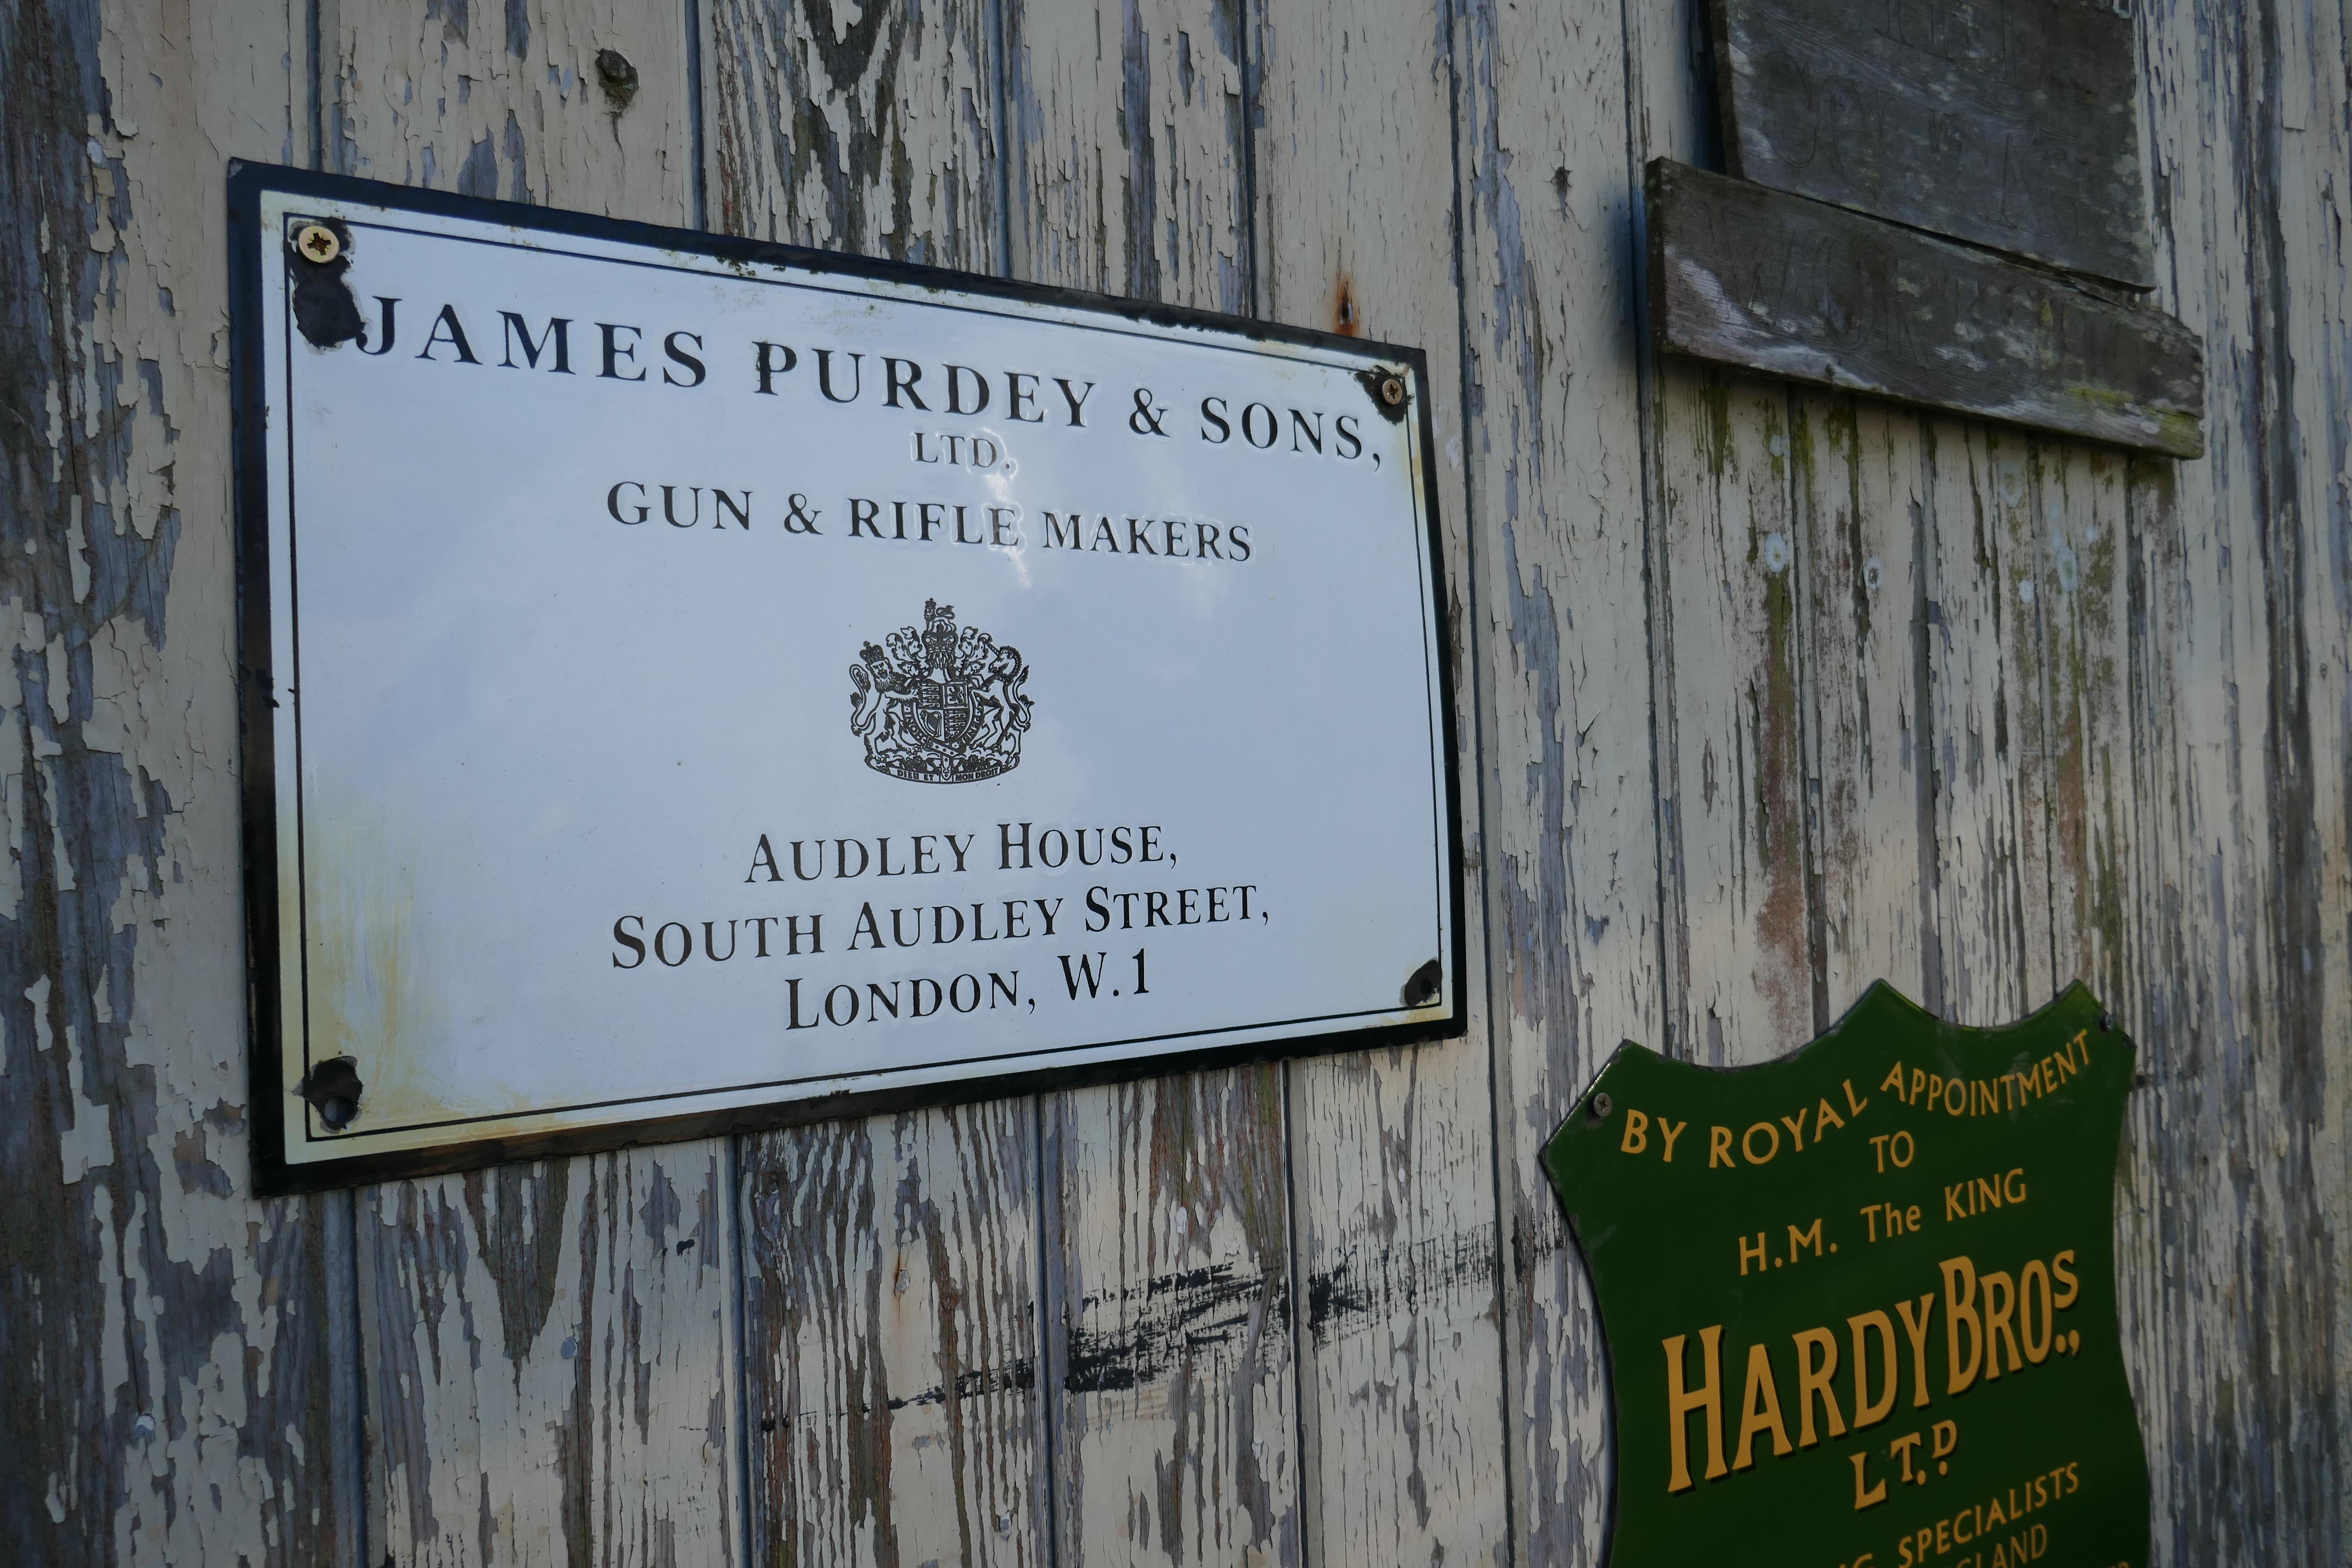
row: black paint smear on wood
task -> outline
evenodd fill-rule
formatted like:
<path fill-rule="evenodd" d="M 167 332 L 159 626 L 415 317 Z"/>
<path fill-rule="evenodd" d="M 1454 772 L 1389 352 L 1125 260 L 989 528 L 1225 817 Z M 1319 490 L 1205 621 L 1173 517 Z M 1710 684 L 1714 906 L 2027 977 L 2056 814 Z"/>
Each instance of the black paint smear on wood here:
<path fill-rule="evenodd" d="M 2156 282 L 2137 147 L 2134 22 L 2101 0 L 1711 0 L 1718 98 L 1728 170 L 1746 179 L 2140 288 Z"/>
<path fill-rule="evenodd" d="M 1492 1226 L 1481 1226 L 1420 1239 L 1404 1247 L 1349 1247 L 1331 1267 L 1310 1276 L 1307 1298 L 1307 1331 L 1319 1347 L 1381 1326 L 1408 1323 L 1416 1315 L 1440 1310 L 1448 1300 L 1465 1304 L 1465 1317 L 1491 1310 L 1499 1238 Z"/>
<path fill-rule="evenodd" d="M 2203 348 L 2195 334 L 2164 312 L 2124 302 L 2059 276 L 1831 205 L 1656 159 L 1648 166 L 1647 191 L 1652 327 L 1657 349 L 1805 381 L 2176 456 L 2203 454 Z"/>
<path fill-rule="evenodd" d="M 1085 1295 L 1071 1316 L 1064 1387 L 1069 1393 L 1099 1393 L 1129 1390 L 1167 1378 L 1184 1361 L 1201 1352 L 1244 1344 L 1257 1332 L 1278 1331 L 1286 1316 L 1287 1291 L 1281 1283 L 1226 1262 L 1155 1277 L 1136 1288 Z M 1114 1320 L 1097 1330 L 1088 1321 L 1098 1314 Z"/>

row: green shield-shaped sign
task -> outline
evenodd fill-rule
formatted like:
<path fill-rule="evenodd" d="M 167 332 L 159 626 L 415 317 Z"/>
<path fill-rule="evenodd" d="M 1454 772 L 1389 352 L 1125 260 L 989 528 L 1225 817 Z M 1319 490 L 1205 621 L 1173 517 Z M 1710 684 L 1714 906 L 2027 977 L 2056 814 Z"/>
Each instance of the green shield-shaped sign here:
<path fill-rule="evenodd" d="M 1681 1568 L 1716 1563 L 1853 1568 L 2005 1568 L 2047 1563 L 2142 1568 L 2150 1546 L 2148 1476 L 2121 1352 L 2113 1249 L 2113 1190 L 2135 1049 L 2079 984 L 2025 1022 L 1980 1030 L 1944 1024 L 1881 983 L 1822 1037 L 1780 1061 L 1725 1072 L 1672 1060 L 1628 1042 L 1546 1147 L 1544 1162 L 1591 1271 L 1609 1349 L 1617 1436 L 1612 1568 Z"/>

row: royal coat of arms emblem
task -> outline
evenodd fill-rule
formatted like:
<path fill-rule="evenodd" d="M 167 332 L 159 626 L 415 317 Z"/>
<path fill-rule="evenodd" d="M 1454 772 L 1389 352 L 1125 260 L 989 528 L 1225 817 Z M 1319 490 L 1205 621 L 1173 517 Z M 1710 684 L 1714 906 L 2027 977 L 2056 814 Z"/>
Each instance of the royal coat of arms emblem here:
<path fill-rule="evenodd" d="M 1017 648 L 997 646 L 990 634 L 972 627 L 958 628 L 953 606 L 926 600 L 924 627 L 905 626 L 888 635 L 885 646 L 865 643 L 859 662 L 850 666 L 852 731 L 863 740 L 869 768 L 913 783 L 954 784 L 995 777 L 1019 765 L 1023 735 L 1031 725 L 1032 700 L 1020 690 L 1030 672 Z"/>

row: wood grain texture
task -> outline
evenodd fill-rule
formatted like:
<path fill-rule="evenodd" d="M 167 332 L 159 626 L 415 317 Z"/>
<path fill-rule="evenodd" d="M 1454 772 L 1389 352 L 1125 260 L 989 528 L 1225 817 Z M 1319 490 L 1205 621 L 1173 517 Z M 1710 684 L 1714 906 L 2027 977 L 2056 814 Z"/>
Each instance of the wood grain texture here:
<path fill-rule="evenodd" d="M 792 1564 L 952 1563 L 1024 1564 L 1049 1562 L 1044 1521 L 1044 1402 L 1040 1397 L 1034 1100 L 842 1122 L 746 1141 L 744 1176 L 748 1417 L 753 1433 L 753 1524 L 757 1560 Z"/>
<path fill-rule="evenodd" d="M 1296 1329 L 1282 1069 L 1267 1065 L 1047 1096 L 1045 1150 L 1049 1380 L 1054 1399 L 1056 1562 L 1297 1563 L 1301 1544 Z M 1244 314 L 1254 309 L 1243 20 L 1238 0 L 1129 0 L 1118 5 L 1014 4 L 1005 5 L 1006 111 L 1012 136 L 1008 247 L 1015 277 Z"/>
<path fill-rule="evenodd" d="M 1416 1563 L 1495 1560 L 1508 1534 L 1499 1246 L 1482 921 L 1471 922 L 1464 1038 L 1412 1048 L 1304 1058 L 1287 1067 L 1294 1250 L 1305 1286 L 1305 1331 L 1299 1341 L 1307 1554 L 1309 1562 Z M 1428 348 L 1440 520 L 1447 568 L 1458 732 L 1475 737 L 1477 616 L 1464 478 L 1456 192 L 1450 132 L 1454 101 L 1443 8 L 1351 10 L 1308 0 L 1271 0 L 1257 12 L 1254 182 L 1263 310 L 1275 321 Z M 1483 903 L 1475 746 L 1467 746 L 1454 784 L 1464 803 L 1466 906 Z"/>
<path fill-rule="evenodd" d="M 465 0 L 429 0 L 423 7 L 378 0 L 316 0 L 325 165 L 338 172 L 400 184 L 674 224 L 689 218 L 694 175 L 687 92 L 687 41 L 679 15 L 610 0 L 510 0 L 497 9 Z"/>
<path fill-rule="evenodd" d="M 1067 1093 L 1048 1099 L 1046 1143 L 1049 1387 L 1055 1402 L 1056 1563 L 1297 1563 L 1300 1536 L 1294 1311 L 1279 1069 L 1255 1068 L 1169 1077 L 1116 1089 Z"/>
<path fill-rule="evenodd" d="M 1923 552 L 1927 578 L 1928 710 L 1935 767 L 1936 922 L 1940 936 L 1941 1016 L 1980 1027 L 2013 1020 L 2054 994 L 2050 921 L 2046 781 L 2040 736 L 2041 649 L 2035 634 L 2034 578 L 2013 558 L 2030 550 L 2034 503 L 2027 443 L 2021 435 L 1936 420 L 1929 425 L 1929 509 Z"/>
<path fill-rule="evenodd" d="M 1812 923 L 1807 859 L 1799 636 L 1794 622 L 1799 530 L 1790 465 L 1790 390 L 1782 384 L 1657 356 L 1658 278 L 1650 268 L 1645 304 L 1654 328 L 1646 423 L 1653 668 L 1667 1035 L 1660 1048 L 1711 1065 L 1736 1066 L 1777 1056 L 1811 1036 L 1814 1012 L 1808 934 Z M 1653 6 L 1628 44 L 1641 143 L 1633 150 L 1635 180 L 1659 158 L 1698 154 L 1712 126 L 1702 16 Z M 1654 190 L 1643 188 L 1643 214 L 1656 248 Z"/>
<path fill-rule="evenodd" d="M 745 1373 L 755 1557 L 787 1563 L 1040 1563 L 1049 1561 L 1045 1426 L 1038 1102 L 1024 1099 L 797 1129 L 743 1140 Z M 709 6 L 705 42 L 709 204 L 719 227 L 760 237 L 982 270 L 997 270 L 1003 239 L 1001 68 L 987 5 L 874 6 L 855 16 L 826 5 L 723 2 Z"/>
<path fill-rule="evenodd" d="M 508 1167 L 380 1188 L 362 1207 L 360 1258 L 373 1475 L 369 1542 L 402 1564 L 726 1562 L 742 1539 L 732 1497 L 731 1282 L 724 1144 L 706 1143 Z"/>
<path fill-rule="evenodd" d="M 1635 188 L 1625 153 L 1624 13 L 1612 4 L 1465 6 L 1454 31 L 1463 221 L 1465 462 L 1474 549 L 1479 737 L 1499 1193 L 1507 1228 L 1506 1336 L 1515 1562 L 1597 1562 L 1610 1487 L 1603 1354 L 1588 1283 L 1536 1154 L 1621 1039 L 1664 1042 L 1655 797 L 1648 684 L 1651 656 L 1633 217 Z"/>
<path fill-rule="evenodd" d="M 1923 0 L 1709 0 L 1727 169 L 1731 174 L 1927 230 L 2142 288 L 2154 284 L 2133 91 L 2137 59 L 2131 13 L 2105 0 L 1981 0 L 1966 7 Z"/>
<path fill-rule="evenodd" d="M 331 1562 L 357 1499 L 336 1495 L 323 1203 L 251 1196 L 243 964 L 226 313 L 225 163 L 232 156 L 276 160 L 299 155 L 298 41 L 284 10 L 209 11 L 127 3 L 13 5 L 0 26 L 0 587 L 10 654 L 0 709 L 7 854 L 0 859 L 0 1163 L 10 1210 L 0 1236 L 0 1559 L 25 1563 Z"/>
<path fill-rule="evenodd" d="M 1013 273 L 1024 279 L 1246 315 L 1255 308 L 1250 232 L 1242 0 L 1003 0 L 1010 169 L 1009 247 Z"/>
<path fill-rule="evenodd" d="M 1801 380 L 2189 458 L 2202 455 L 2203 363 L 2197 337 L 2164 311 L 2122 301 L 2076 280 L 1830 205 L 1662 160 L 1650 166 L 1648 194 L 1653 329 L 1661 350 Z"/>
<path fill-rule="evenodd" d="M 812 0 L 709 0 L 703 58 L 711 223 L 724 233 L 985 272 L 1000 271 L 1003 231 L 998 74 L 992 6 L 982 0 L 950 0 L 918 6 Z"/>
<path fill-rule="evenodd" d="M 2212 458 L 2175 476 L 2135 469 L 2132 524 L 2149 541 L 2147 661 L 2168 678 L 2150 693 L 2142 811 L 2164 819 L 2149 847 L 2163 858 L 2131 913 L 2148 957 L 2137 1005 L 2149 1101 L 2135 1131 L 2147 1162 L 2139 1329 L 2151 1332 L 2143 1407 L 2156 1462 L 2158 1549 L 2168 1558 L 2341 1559 L 2347 1548 L 2345 1458 L 2343 1211 L 2328 1212 L 2327 1150 L 2342 1150 L 2347 1051 L 2325 1034 L 2346 970 L 2321 963 L 2343 906 L 2324 891 L 2328 842 L 2342 827 L 2317 819 L 2319 770 L 2341 776 L 2342 741 L 2319 763 L 2309 669 L 2342 650 L 2313 642 L 2310 607 L 2344 595 L 2340 239 L 2332 233 L 2345 162 L 2340 17 L 2292 0 L 2253 7 L 2151 4 L 2141 18 L 2162 299 L 2213 342 Z M 2307 426 L 2299 416 L 2323 397 L 2330 416 Z"/>
<path fill-rule="evenodd" d="M 358 1250 L 370 1460 L 368 1549 L 404 1563 L 670 1563 L 716 1560 L 740 1549 L 734 1426 L 734 1216 L 726 1146 L 709 1142 L 381 1186 L 361 1194 Z M 375 178 L 676 224 L 691 216 L 688 42 L 681 20 L 607 4 L 520 0 L 499 11 L 454 4 L 425 7 L 328 0 L 320 8 L 321 116 L 331 167 Z"/>
<path fill-rule="evenodd" d="M 1920 589 L 1921 444 L 1917 417 L 1854 399 L 1801 395 L 1794 398 L 1791 439 L 1804 743 L 1813 1012 L 1817 1030 L 1841 1016 L 1874 980 L 1884 979 L 1915 1000 L 1927 994 L 1928 912 L 1921 897 L 1927 758 L 1913 634 Z"/>
<path fill-rule="evenodd" d="M 1701 382 L 1678 369 L 1664 372 L 1653 428 L 1665 478 L 1654 522 L 1663 536 L 1657 576 L 1662 795 L 1669 855 L 1669 939 L 1679 955 L 1681 1035 L 1694 1059 L 1724 1067 L 1772 1058 L 1809 1038 L 1814 1028 L 1801 684 L 1789 394 L 1773 384 L 1723 377 Z"/>

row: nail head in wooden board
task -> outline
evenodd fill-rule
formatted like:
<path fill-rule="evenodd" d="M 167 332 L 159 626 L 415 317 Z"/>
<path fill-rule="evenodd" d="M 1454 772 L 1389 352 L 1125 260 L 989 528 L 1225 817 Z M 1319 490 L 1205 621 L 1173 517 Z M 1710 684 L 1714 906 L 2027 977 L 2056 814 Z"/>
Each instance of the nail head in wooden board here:
<path fill-rule="evenodd" d="M 2133 19 L 2105 0 L 1711 0 L 1718 92 L 1729 171 L 1745 179 L 2142 289 L 2155 284 L 2136 118 L 2136 43 Z"/>
<path fill-rule="evenodd" d="M 1657 349 L 1788 377 L 2183 458 L 2203 456 L 2203 363 L 2200 340 L 2164 311 L 2118 301 L 2050 273 L 1827 205 L 1661 160 L 1650 163 L 1647 183 L 1653 329 Z"/>

